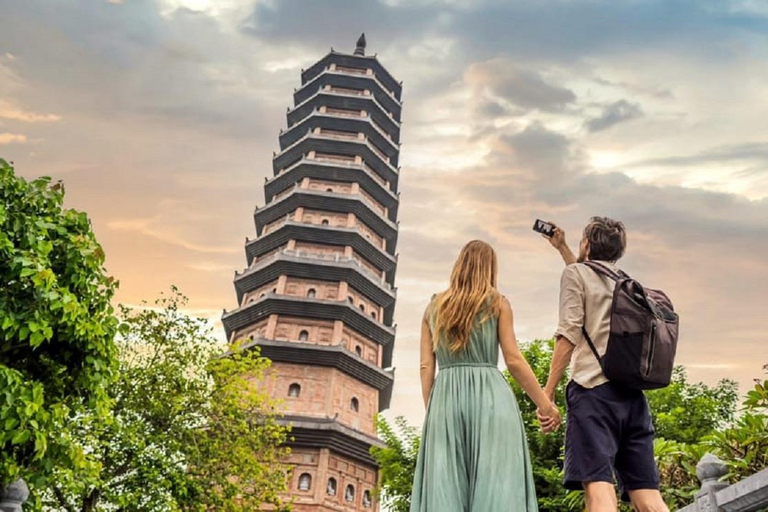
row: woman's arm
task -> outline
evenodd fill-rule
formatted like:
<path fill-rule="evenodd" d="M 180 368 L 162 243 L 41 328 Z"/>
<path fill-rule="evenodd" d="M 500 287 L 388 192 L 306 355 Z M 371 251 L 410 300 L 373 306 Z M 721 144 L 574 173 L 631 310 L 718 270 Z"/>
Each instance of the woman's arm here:
<path fill-rule="evenodd" d="M 511 375 L 519 384 L 531 400 L 535 403 L 543 418 L 548 418 L 557 424 L 560 422 L 560 414 L 558 409 L 547 396 L 538 381 L 530 366 L 521 353 L 518 346 L 514 330 L 512 309 L 507 299 L 503 297 L 501 308 L 498 327 L 500 344 L 506 365 Z"/>
<path fill-rule="evenodd" d="M 421 386 L 425 407 L 427 407 L 431 391 L 435 378 L 436 367 L 434 350 L 428 318 L 429 310 L 429 306 L 423 315 L 421 330 L 420 355 L 420 366 Z"/>

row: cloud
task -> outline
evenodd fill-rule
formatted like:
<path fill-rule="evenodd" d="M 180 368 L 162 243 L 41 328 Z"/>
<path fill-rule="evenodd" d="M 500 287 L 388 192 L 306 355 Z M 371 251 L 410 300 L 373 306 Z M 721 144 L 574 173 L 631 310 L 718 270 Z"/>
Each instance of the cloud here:
<path fill-rule="evenodd" d="M 27 141 L 27 137 L 22 134 L 4 133 L 0 133 L 0 145 L 6 145 L 16 143 L 24 143 Z"/>
<path fill-rule="evenodd" d="M 130 232 L 156 239 L 168 244 L 179 246 L 187 250 L 194 252 L 212 254 L 230 254 L 242 252 L 242 248 L 225 246 L 225 247 L 205 245 L 191 242 L 183 238 L 167 229 L 163 229 L 159 224 L 158 219 L 152 218 L 135 219 L 114 220 L 107 223 L 107 227 L 112 230 Z"/>
<path fill-rule="evenodd" d="M 537 72 L 519 68 L 506 59 L 494 59 L 481 63 L 471 64 L 464 77 L 465 82 L 474 87 L 481 92 L 485 89 L 493 95 L 525 110 L 537 109 L 542 111 L 557 112 L 561 111 L 576 100 L 576 96 L 571 90 L 549 83 Z"/>
<path fill-rule="evenodd" d="M 61 120 L 61 116 L 53 114 L 40 114 L 24 110 L 13 106 L 10 102 L 0 99 L 0 118 L 20 121 L 28 123 L 53 122 Z"/>
<path fill-rule="evenodd" d="M 641 160 L 631 163 L 627 167 L 668 166 L 674 167 L 718 163 L 723 163 L 735 161 L 757 161 L 768 164 L 768 142 L 750 142 L 746 143 L 716 147 L 690 155 L 679 155 Z"/>
<path fill-rule="evenodd" d="M 623 99 L 606 106 L 598 117 L 592 118 L 585 122 L 585 126 L 589 132 L 596 132 L 605 130 L 619 123 L 639 118 L 643 116 L 643 111 L 640 105 L 636 103 L 632 103 Z"/>

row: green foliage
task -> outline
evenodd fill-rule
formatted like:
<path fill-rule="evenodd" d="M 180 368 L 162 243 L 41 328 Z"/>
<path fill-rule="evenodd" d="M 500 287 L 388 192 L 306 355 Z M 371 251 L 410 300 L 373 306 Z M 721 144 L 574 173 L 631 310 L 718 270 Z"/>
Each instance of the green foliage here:
<path fill-rule="evenodd" d="M 396 417 L 394 429 L 382 416 L 376 418 L 377 433 L 386 446 L 371 448 L 371 453 L 380 466 L 378 487 L 377 492 L 382 505 L 387 509 L 394 512 L 408 512 L 410 504 L 412 487 L 420 443 L 420 432 L 418 428 L 408 425 L 404 417 Z"/>
<path fill-rule="evenodd" d="M 668 440 L 661 438 L 656 438 L 654 444 L 654 450 L 659 471 L 662 494 L 670 510 L 676 510 L 692 503 L 694 495 L 700 489 L 700 483 L 696 475 L 696 465 L 704 454 L 709 451 L 707 446 L 699 444 L 688 444 L 673 440 Z"/>
<path fill-rule="evenodd" d="M 63 468 L 56 472 L 55 482 L 46 488 L 36 489 L 44 498 L 46 505 L 58 509 L 87 511 L 116 509 L 137 511 L 210 510 L 250 510 L 267 503 L 279 510 L 286 509 L 277 496 L 286 486 L 285 472 L 278 460 L 288 452 L 280 446 L 286 441 L 287 429 L 278 425 L 274 402 L 254 385 L 271 363 L 255 349 L 243 350 L 233 346 L 227 357 L 220 357 L 223 348 L 211 335 L 204 320 L 187 316 L 182 312 L 187 300 L 174 289 L 172 294 L 157 301 L 154 306 L 135 309 L 120 306 L 122 320 L 118 341 L 120 368 L 118 380 L 110 390 L 114 403 L 112 422 L 105 423 L 92 416 L 82 415 L 69 427 L 95 455 L 102 467 L 97 481 L 81 480 L 79 472 Z"/>
<path fill-rule="evenodd" d="M 721 457 L 728 465 L 729 469 L 728 480 L 733 482 L 762 470 L 768 466 L 768 380 L 760 380 L 756 379 L 754 388 L 748 392 L 744 404 L 744 410 L 732 426 L 713 433 L 706 438 L 704 442 L 712 452 Z M 768 374 L 768 364 L 764 368 Z"/>
<path fill-rule="evenodd" d="M 745 413 L 735 419 L 737 404 L 736 384 L 731 380 L 722 380 L 714 387 L 689 383 L 683 368 L 676 368 L 670 387 L 647 393 L 657 433 L 654 449 L 660 473 L 662 495 L 672 510 L 690 503 L 700 485 L 695 472 L 696 465 L 705 452 L 713 452 L 725 460 L 731 469 L 729 477 L 732 481 L 756 472 L 768 465 L 768 417 L 768 381 L 760 382 L 747 396 Z M 519 403 L 529 445 L 535 483 L 541 512 L 584 511 L 583 493 L 565 490 L 562 484 L 565 426 L 553 434 L 542 434 L 536 420 L 536 407 L 510 375 L 504 373 Z M 407 434 L 399 436 L 384 420 L 379 420 L 378 428 L 386 447 L 372 452 L 381 466 L 380 488 L 383 495 L 392 497 L 395 511 L 408 511 L 412 482 L 419 442 L 418 430 L 398 418 L 399 431 Z M 520 348 L 540 382 L 546 382 L 552 355 L 553 340 L 537 340 Z M 565 381 L 556 390 L 556 401 L 561 407 L 565 405 Z M 621 511 L 632 510 L 625 504 L 621 504 Z"/>
<path fill-rule="evenodd" d="M 92 231 L 90 221 L 84 213 L 63 208 L 64 190 L 60 183 L 51 185 L 49 177 L 29 182 L 15 175 L 13 167 L 0 158 L 0 336 L 0 485 L 22 477 L 32 486 L 43 484 L 57 466 L 77 469 L 85 480 L 92 478 L 99 469 L 77 438 L 73 438 L 65 426 L 82 414 L 105 419 L 110 405 L 108 390 L 115 376 L 116 350 L 113 340 L 118 324 L 110 303 L 117 285 L 104 271 L 104 254 Z"/>
<path fill-rule="evenodd" d="M 675 367 L 672 381 L 669 387 L 647 392 L 646 395 L 652 412 L 653 422 L 657 437 L 684 443 L 697 443 L 705 436 L 733 421 L 738 402 L 738 385 L 734 380 L 723 379 L 713 388 L 701 383 L 692 384 L 688 382 L 686 373 L 683 367 Z"/>

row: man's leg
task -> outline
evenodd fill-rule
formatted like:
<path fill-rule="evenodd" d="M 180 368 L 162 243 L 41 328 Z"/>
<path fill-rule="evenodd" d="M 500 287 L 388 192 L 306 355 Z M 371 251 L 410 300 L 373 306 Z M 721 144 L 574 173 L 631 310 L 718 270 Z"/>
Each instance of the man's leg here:
<path fill-rule="evenodd" d="M 663 500 L 659 490 L 653 489 L 638 489 L 636 490 L 629 490 L 628 493 L 633 506 L 637 512 L 670 512 Z"/>
<path fill-rule="evenodd" d="M 629 415 L 624 425 L 623 435 L 620 441 L 616 462 L 616 473 L 622 493 L 622 499 L 631 502 L 635 510 L 639 512 L 669 512 L 659 491 L 659 475 L 655 460 L 653 447 L 654 433 L 650 413 L 645 396 L 639 395 L 633 402 Z"/>
<path fill-rule="evenodd" d="M 585 497 L 586 507 L 588 512 L 617 512 L 618 507 L 615 487 L 613 483 L 603 482 L 584 482 L 583 485 L 585 493 Z"/>
<path fill-rule="evenodd" d="M 571 381 L 567 389 L 568 411 L 567 415 L 564 472 L 564 486 L 570 490 L 585 490 L 585 498 L 589 512 L 617 512 L 616 493 L 614 483 L 613 464 L 617 450 L 617 441 L 619 420 L 616 416 L 616 408 L 610 400 L 610 389 L 605 385 L 590 389 L 586 389 Z"/>

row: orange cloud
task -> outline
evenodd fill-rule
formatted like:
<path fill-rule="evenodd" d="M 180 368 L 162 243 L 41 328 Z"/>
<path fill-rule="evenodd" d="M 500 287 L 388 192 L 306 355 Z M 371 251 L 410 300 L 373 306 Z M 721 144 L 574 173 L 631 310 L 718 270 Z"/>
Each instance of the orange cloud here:
<path fill-rule="evenodd" d="M 0 145 L 4 145 L 16 143 L 24 143 L 27 141 L 27 137 L 22 134 L 4 133 L 0 133 Z"/>
<path fill-rule="evenodd" d="M 133 232 L 162 241 L 169 244 L 179 246 L 191 251 L 214 254 L 230 254 L 242 252 L 242 248 L 237 246 L 233 247 L 207 246 L 190 242 L 171 232 L 163 230 L 155 226 L 155 219 L 151 218 L 138 219 L 115 220 L 107 223 L 107 227 L 112 230 Z"/>
<path fill-rule="evenodd" d="M 0 118 L 15 120 L 31 123 L 48 122 L 56 122 L 61 120 L 61 116 L 53 114 L 40 114 L 33 112 L 24 110 L 17 107 L 6 101 L 0 100 Z"/>

